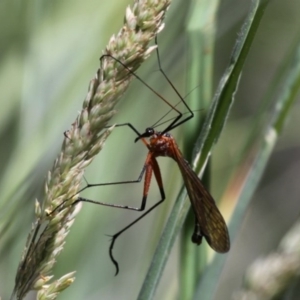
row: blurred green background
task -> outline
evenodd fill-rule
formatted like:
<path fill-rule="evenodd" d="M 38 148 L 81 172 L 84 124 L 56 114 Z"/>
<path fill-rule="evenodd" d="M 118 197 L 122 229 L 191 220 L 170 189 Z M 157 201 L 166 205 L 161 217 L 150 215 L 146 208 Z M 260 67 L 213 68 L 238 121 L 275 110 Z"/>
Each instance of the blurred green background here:
<path fill-rule="evenodd" d="M 34 200 L 42 197 L 44 180 L 58 153 L 63 139 L 63 133 L 75 119 L 84 99 L 89 82 L 99 66 L 99 58 L 111 35 L 118 32 L 122 24 L 125 8 L 133 3 L 127 0 L 109 1 L 90 0 L 82 1 L 12 1 L 2 0 L 0 4 L 1 27 L 0 85 L 1 96 L 0 125 L 1 142 L 0 195 L 1 214 L 0 267 L 0 296 L 6 300 L 12 291 L 16 269 L 34 216 Z M 86 204 L 77 218 L 55 270 L 57 277 L 76 269 L 76 282 L 62 294 L 59 299 L 136 299 L 148 268 L 166 217 L 182 182 L 178 167 L 169 159 L 160 158 L 167 200 L 162 206 L 119 238 L 115 245 L 114 254 L 120 265 L 120 274 L 114 278 L 115 269 L 108 257 L 109 238 L 105 234 L 114 234 L 136 217 L 137 213 Z M 215 299 L 230 299 L 232 293 L 240 287 L 246 267 L 258 256 L 266 254 L 276 247 L 282 236 L 299 215 L 300 207 L 299 194 L 300 146 L 299 132 L 300 122 L 300 108 L 298 102 L 292 110 L 286 127 L 276 146 L 258 189 L 253 198 L 240 228 L 238 237 L 233 243 Z M 272 0 L 268 6 L 247 60 L 233 108 L 224 131 L 213 152 L 211 192 L 216 200 L 220 198 L 239 159 L 239 154 L 250 133 L 251 125 L 276 73 L 289 53 L 293 44 L 299 37 L 300 20 L 299 16 L 300 2 L 295 0 L 284 1 Z M 86 172 L 86 178 L 91 183 L 136 179 L 141 169 L 147 152 L 142 143 L 134 144 L 135 135 L 126 128 L 116 129 L 108 140 L 104 149 Z M 185 89 L 188 57 L 186 25 L 191 1 L 174 0 L 167 15 L 165 29 L 159 36 L 159 45 L 164 70 L 183 96 L 189 92 Z M 226 67 L 241 25 L 249 8 L 249 1 L 223 1 L 218 10 L 215 52 L 214 89 Z M 132 122 L 140 131 L 156 122 L 168 109 L 139 82 L 134 81 L 117 108 L 119 112 L 111 123 Z M 124 203 L 138 206 L 142 193 L 142 183 L 129 186 L 102 187 L 85 192 L 83 196 L 112 203 Z M 178 289 L 179 259 L 179 248 L 176 244 L 172 251 L 155 299 L 174 299 Z M 167 98 L 177 100 L 173 92 L 157 71 L 156 56 L 152 56 L 139 71 L 139 75 Z M 179 143 L 184 143 L 185 125 L 173 132 Z M 160 196 L 154 183 L 149 199 L 152 204 Z M 264 117 L 266 121 L 275 107 L 268 106 Z M 221 208 L 225 216 L 230 214 L 223 202 Z M 34 299 L 33 295 L 28 295 L 28 299 Z M 195 115 L 200 118 L 201 112 Z"/>

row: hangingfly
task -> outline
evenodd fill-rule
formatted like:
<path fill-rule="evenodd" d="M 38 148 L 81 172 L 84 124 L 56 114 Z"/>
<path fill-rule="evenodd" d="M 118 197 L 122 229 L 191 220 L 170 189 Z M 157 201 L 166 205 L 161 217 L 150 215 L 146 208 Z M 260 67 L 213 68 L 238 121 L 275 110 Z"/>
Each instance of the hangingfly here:
<path fill-rule="evenodd" d="M 156 159 L 159 156 L 166 156 L 175 160 L 179 167 L 187 190 L 196 219 L 195 229 L 192 238 L 193 242 L 199 245 L 202 240 L 203 235 L 211 248 L 218 252 L 223 253 L 229 251 L 230 245 L 229 236 L 226 224 L 216 205 L 214 200 L 210 194 L 206 189 L 197 175 L 192 169 L 181 153 L 174 138 L 168 133 L 163 133 L 155 131 L 151 128 L 147 128 L 145 134 L 142 136 L 150 136 L 149 143 L 147 143 L 143 137 L 140 137 L 146 145 L 149 150 L 145 165 L 147 165 L 146 169 L 145 186 L 150 186 L 146 184 L 147 174 L 147 168 L 150 177 L 153 170 L 159 186 L 161 190 L 163 188 L 160 179 L 161 177 L 159 168 Z"/>
<path fill-rule="evenodd" d="M 135 180 L 95 184 L 88 184 L 81 191 L 91 187 L 133 183 L 141 182 L 145 174 L 143 195 L 140 207 L 133 207 L 122 204 L 111 204 L 79 197 L 73 204 L 80 202 L 86 202 L 106 206 L 120 208 L 137 211 L 144 211 L 146 207 L 147 198 L 153 172 L 159 188 L 161 199 L 149 208 L 140 216 L 124 228 L 115 234 L 111 236 L 112 238 L 109 250 L 110 257 L 116 268 L 116 276 L 119 271 L 119 266 L 113 255 L 113 249 L 116 239 L 124 232 L 153 210 L 165 200 L 165 194 L 160 170 L 156 157 L 165 156 L 172 158 L 178 165 L 182 175 L 192 206 L 195 216 L 195 228 L 192 237 L 192 242 L 200 245 L 204 237 L 212 249 L 220 253 L 224 253 L 230 250 L 230 243 L 228 231 L 226 224 L 222 216 L 217 207 L 213 198 L 204 186 L 201 181 L 184 158 L 174 139 L 168 132 L 194 117 L 193 112 L 179 93 L 162 69 L 158 49 L 157 47 L 157 54 L 159 69 L 167 81 L 176 93 L 188 111 L 189 115 L 183 119 L 183 114 L 176 107 L 177 105 L 170 104 L 164 97 L 159 94 L 135 73 L 130 70 L 123 62 L 109 54 L 103 55 L 100 60 L 105 59 L 113 59 L 123 66 L 130 74 L 135 77 L 178 114 L 163 131 L 159 132 L 154 130 L 154 128 L 162 118 L 151 127 L 147 128 L 142 135 L 131 123 L 117 124 L 116 127 L 127 126 L 133 130 L 137 135 L 136 141 L 141 140 L 149 150 L 143 167 L 139 177 Z M 58 207 L 62 207 L 63 203 Z"/>

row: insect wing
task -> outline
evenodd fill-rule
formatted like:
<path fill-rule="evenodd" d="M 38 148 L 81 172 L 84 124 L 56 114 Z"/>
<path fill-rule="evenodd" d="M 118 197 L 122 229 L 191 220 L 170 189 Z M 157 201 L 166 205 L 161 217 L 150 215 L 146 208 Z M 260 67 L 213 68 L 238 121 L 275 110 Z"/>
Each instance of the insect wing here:
<path fill-rule="evenodd" d="M 228 230 L 225 222 L 221 214 L 216 205 L 214 200 L 210 194 L 206 189 L 197 175 L 191 168 L 187 162 L 184 159 L 181 153 L 177 154 L 177 162 L 181 171 L 188 194 L 198 222 L 200 226 L 201 232 L 207 241 L 211 248 L 220 253 L 224 253 L 229 251 L 230 245 Z"/>

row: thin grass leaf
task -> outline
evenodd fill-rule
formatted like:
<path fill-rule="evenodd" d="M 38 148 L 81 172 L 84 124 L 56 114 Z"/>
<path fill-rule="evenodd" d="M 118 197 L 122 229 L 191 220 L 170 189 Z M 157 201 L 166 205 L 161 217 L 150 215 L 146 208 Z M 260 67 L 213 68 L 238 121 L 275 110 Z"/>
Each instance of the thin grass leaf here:
<path fill-rule="evenodd" d="M 192 91 L 188 99 L 191 109 L 197 109 L 201 108 L 205 112 L 208 108 L 212 97 L 214 53 L 216 26 L 216 17 L 219 1 L 205 1 L 195 2 L 191 3 L 187 26 L 188 40 L 188 57 L 189 61 L 186 81 L 187 91 Z M 206 264 L 207 258 L 207 251 L 201 251 L 191 242 L 190 238 L 194 229 L 194 217 L 191 208 L 184 224 L 181 235 L 181 252 L 185 255 L 181 255 L 180 270 L 180 299 L 191 299 L 198 281 L 199 275 Z M 193 145 L 203 124 L 205 113 L 200 116 L 192 120 L 186 125 L 184 151 L 186 157 L 191 156 L 190 150 L 193 149 Z M 208 176 L 209 165 L 202 179 L 205 186 L 209 188 L 209 176 Z"/>
<path fill-rule="evenodd" d="M 227 98 L 227 94 L 237 82 L 250 47 L 257 30 L 266 7 L 268 5 L 268 1 L 252 1 L 252 5 L 246 21 L 243 26 L 237 43 L 234 49 L 232 62 L 236 62 L 231 67 L 230 73 L 233 74 L 232 78 L 228 80 L 228 84 L 224 85 L 224 89 L 222 89 L 223 97 Z M 202 299 L 213 299 L 213 295 L 220 277 L 226 258 L 226 256 L 221 255 L 217 255 L 204 274 L 195 294 L 195 299 L 201 295 Z M 209 153 L 209 148 L 213 143 L 213 138 L 208 134 L 204 133 L 207 139 L 200 148 L 203 152 Z M 220 119 L 216 123 L 215 129 L 217 134 L 224 124 L 224 120 Z M 222 113 L 223 109 L 226 109 L 227 105 L 232 105 L 229 103 L 225 103 L 219 108 L 219 113 Z M 234 239 L 234 234 L 232 234 L 232 227 L 229 225 L 229 230 L 231 239 Z M 199 158 L 199 162 L 203 161 L 203 159 Z"/>
<path fill-rule="evenodd" d="M 203 142 L 196 150 L 194 165 L 198 165 L 197 170 L 201 169 L 210 153 L 212 147 L 217 141 L 227 119 L 223 117 L 228 111 L 232 104 L 235 91 L 246 59 L 253 40 L 268 2 L 269 1 L 257 1 L 253 0 L 250 11 L 244 24 L 240 32 L 232 54 L 230 64 L 222 78 L 216 93 L 215 97 L 219 99 L 219 101 L 213 101 L 212 107 L 205 122 L 204 127 L 211 130 L 202 130 L 199 140 Z"/>

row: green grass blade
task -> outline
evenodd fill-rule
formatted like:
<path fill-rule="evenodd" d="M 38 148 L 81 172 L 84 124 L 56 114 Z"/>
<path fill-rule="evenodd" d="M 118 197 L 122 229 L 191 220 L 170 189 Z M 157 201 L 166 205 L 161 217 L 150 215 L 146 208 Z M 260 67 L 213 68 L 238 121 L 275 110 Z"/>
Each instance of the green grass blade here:
<path fill-rule="evenodd" d="M 199 140 L 203 141 L 197 150 L 196 158 L 194 164 L 198 165 L 197 170 L 200 170 L 204 164 L 211 150 L 213 145 L 217 142 L 226 120 L 224 117 L 228 112 L 232 104 L 235 92 L 242 70 L 244 64 L 250 48 L 268 1 L 262 2 L 257 0 L 252 2 L 252 5 L 249 13 L 239 35 L 239 37 L 234 47 L 234 49 L 229 66 L 222 78 L 216 93 L 214 101 L 213 101 L 211 110 L 210 110 Z M 204 128 L 211 128 L 209 131 Z"/>
<path fill-rule="evenodd" d="M 188 98 L 188 102 L 192 110 L 196 110 L 200 108 L 205 112 L 210 104 L 212 97 L 214 54 L 217 24 L 216 20 L 219 1 L 213 1 L 193 1 L 191 4 L 187 27 L 188 63 L 187 71 L 186 88 L 187 91 L 192 91 Z M 191 299 L 198 281 L 199 275 L 206 264 L 207 258 L 207 251 L 201 251 L 191 242 L 191 238 L 194 228 L 194 214 L 190 208 L 188 216 L 185 221 L 181 232 L 180 251 L 182 254 L 180 257 L 180 294 L 179 299 Z M 203 125 L 205 113 L 200 114 L 185 125 L 185 141 L 183 151 L 186 158 L 191 157 L 194 142 L 199 133 L 199 130 Z M 203 176 L 202 180 L 206 187 L 209 187 L 209 176 Z M 204 175 L 208 175 L 209 165 Z"/>

